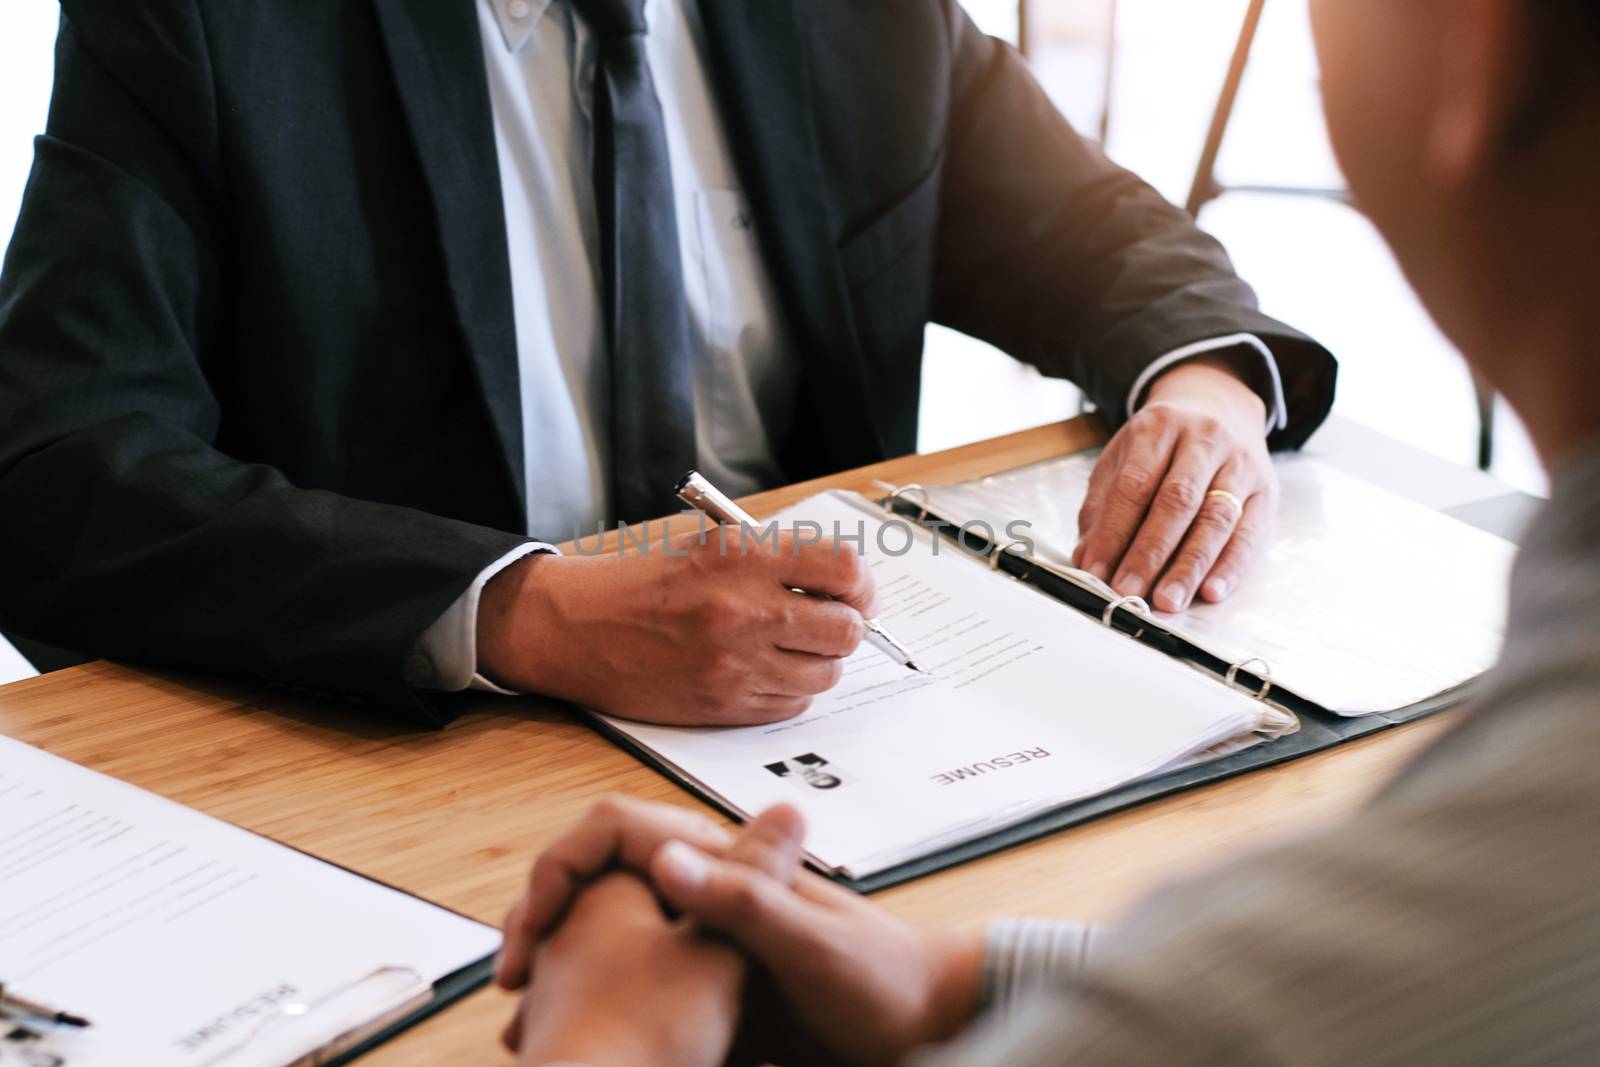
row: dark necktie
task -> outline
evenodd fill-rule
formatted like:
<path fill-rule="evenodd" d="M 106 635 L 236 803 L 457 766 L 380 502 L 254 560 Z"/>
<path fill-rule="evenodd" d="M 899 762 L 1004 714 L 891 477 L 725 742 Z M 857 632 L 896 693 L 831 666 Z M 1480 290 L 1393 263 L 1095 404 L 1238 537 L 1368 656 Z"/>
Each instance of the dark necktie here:
<path fill-rule="evenodd" d="M 690 338 L 670 163 L 662 115 L 646 54 L 644 0 L 572 0 L 598 40 L 598 67 L 595 80 L 594 179 L 601 233 L 608 338 L 611 356 L 613 506 L 619 520 L 632 522 L 678 511 L 672 487 L 696 462 Z"/>

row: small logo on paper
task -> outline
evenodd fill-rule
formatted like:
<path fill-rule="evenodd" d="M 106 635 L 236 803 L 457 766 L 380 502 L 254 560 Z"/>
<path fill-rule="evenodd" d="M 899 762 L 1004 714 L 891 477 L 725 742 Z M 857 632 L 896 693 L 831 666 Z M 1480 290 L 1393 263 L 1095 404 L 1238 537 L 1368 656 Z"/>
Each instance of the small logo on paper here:
<path fill-rule="evenodd" d="M 807 753 L 790 759 L 765 765 L 766 769 L 775 776 L 819 790 L 833 790 L 846 783 L 847 778 L 827 760 L 813 753 Z"/>

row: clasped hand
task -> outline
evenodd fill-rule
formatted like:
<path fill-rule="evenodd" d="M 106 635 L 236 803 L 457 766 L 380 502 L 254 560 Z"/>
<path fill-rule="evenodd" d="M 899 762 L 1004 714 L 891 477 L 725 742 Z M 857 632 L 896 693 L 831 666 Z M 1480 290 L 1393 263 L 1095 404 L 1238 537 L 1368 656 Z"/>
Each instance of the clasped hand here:
<path fill-rule="evenodd" d="M 601 803 L 536 859 L 524 894 L 508 917 L 497 979 L 504 988 L 523 992 L 519 1011 L 503 1036 L 525 1066 L 574 1061 L 590 1067 L 712 1067 L 725 1061 L 739 1036 L 741 1053 L 757 1062 L 858 1064 L 889 1067 L 918 1046 L 949 1037 L 969 1021 L 976 1007 L 982 947 L 979 936 L 930 932 L 899 922 L 863 899 L 799 869 L 803 832 L 799 814 L 785 805 L 769 810 L 736 835 L 701 815 L 676 807 L 616 797 Z"/>

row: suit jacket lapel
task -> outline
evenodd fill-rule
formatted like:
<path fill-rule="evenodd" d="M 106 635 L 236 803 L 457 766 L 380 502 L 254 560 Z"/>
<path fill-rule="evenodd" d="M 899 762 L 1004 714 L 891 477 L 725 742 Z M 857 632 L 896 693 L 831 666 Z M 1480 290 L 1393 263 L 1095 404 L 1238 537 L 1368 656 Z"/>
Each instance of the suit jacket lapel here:
<path fill-rule="evenodd" d="M 790 327 L 807 363 L 807 383 L 819 411 L 826 413 L 830 450 L 851 465 L 885 455 L 867 391 L 864 362 L 836 244 L 837 228 L 825 187 L 818 139 L 812 115 L 800 0 L 699 0 L 717 96 L 739 171 L 758 216 L 767 263 L 784 297 Z"/>
<path fill-rule="evenodd" d="M 374 0 L 400 97 L 432 198 L 449 289 L 483 396 L 508 485 L 515 496 L 515 515 L 525 514 L 525 473 L 515 326 L 497 154 L 482 49 L 473 0 Z"/>

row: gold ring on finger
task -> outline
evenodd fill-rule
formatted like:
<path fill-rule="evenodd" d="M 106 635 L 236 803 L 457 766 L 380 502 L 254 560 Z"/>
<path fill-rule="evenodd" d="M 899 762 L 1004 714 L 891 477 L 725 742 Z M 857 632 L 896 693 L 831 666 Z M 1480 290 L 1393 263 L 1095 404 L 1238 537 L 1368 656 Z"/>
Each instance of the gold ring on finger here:
<path fill-rule="evenodd" d="M 1233 511 L 1236 520 L 1243 515 L 1244 507 L 1243 503 L 1238 496 L 1228 490 L 1219 488 L 1210 490 L 1206 495 L 1207 500 L 1215 498 L 1229 505 Z"/>

